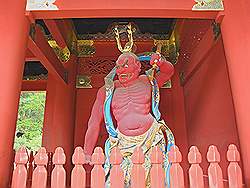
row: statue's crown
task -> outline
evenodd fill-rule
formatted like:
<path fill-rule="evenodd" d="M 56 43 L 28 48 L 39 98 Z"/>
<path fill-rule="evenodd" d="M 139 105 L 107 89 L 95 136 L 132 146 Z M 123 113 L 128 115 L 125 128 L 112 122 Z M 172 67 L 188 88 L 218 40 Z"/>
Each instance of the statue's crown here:
<path fill-rule="evenodd" d="M 120 30 L 118 24 L 114 29 L 115 36 L 117 43 L 118 49 L 123 53 L 132 52 L 133 44 L 133 39 L 132 32 L 133 34 L 132 27 L 131 23 L 129 23 L 126 27 L 125 31 L 124 29 Z M 121 45 L 120 37 L 120 33 L 125 33 L 123 32 L 127 32 L 128 36 L 128 40 L 130 40 L 125 44 L 124 49 Z"/>

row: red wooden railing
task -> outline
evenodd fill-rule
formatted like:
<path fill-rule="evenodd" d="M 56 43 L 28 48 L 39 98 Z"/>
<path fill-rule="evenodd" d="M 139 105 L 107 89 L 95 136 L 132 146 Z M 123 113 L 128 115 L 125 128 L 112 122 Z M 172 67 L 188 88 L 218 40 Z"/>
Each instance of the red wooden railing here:
<path fill-rule="evenodd" d="M 46 148 L 41 148 L 34 157 L 34 163 L 32 160 L 32 154 L 30 159 L 25 148 L 21 148 L 16 152 L 15 159 L 15 167 L 13 172 L 12 183 L 12 188 L 25 188 L 30 187 L 30 180 L 33 188 L 44 188 L 49 187 L 56 188 L 66 188 L 66 173 L 64 167 L 66 159 L 63 148 L 57 147 L 52 158 L 52 163 L 48 162 L 50 154 L 46 153 Z M 189 172 L 189 188 L 202 188 L 206 187 L 215 188 L 221 188 L 225 187 L 234 188 L 240 188 L 244 187 L 242 181 L 242 174 L 241 169 L 238 163 L 240 160 L 240 156 L 236 146 L 232 144 L 228 148 L 227 155 L 227 159 L 229 163 L 227 172 L 228 178 L 226 185 L 223 181 L 222 171 L 219 164 L 220 160 L 220 155 L 216 146 L 209 146 L 207 154 L 207 159 L 209 163 L 208 171 L 208 184 L 204 183 L 204 177 L 203 170 L 200 166 L 201 160 L 202 159 L 201 154 L 196 146 L 192 146 L 189 151 L 188 160 L 190 164 Z M 182 156 L 177 146 L 173 146 L 169 154 L 169 159 L 172 164 L 170 170 L 170 188 L 185 188 L 183 170 L 180 164 L 182 160 Z M 83 167 L 84 161 L 84 155 L 82 147 L 77 147 L 74 152 L 72 159 L 74 167 L 71 173 L 71 188 L 76 188 L 85 187 L 86 181 L 86 173 Z M 152 149 L 151 160 L 152 164 L 151 175 L 151 188 L 159 188 L 164 187 L 164 171 L 162 168 L 162 164 L 163 160 L 162 153 L 158 147 Z M 132 156 L 133 167 L 131 172 L 132 176 L 131 178 L 132 188 L 140 188 L 145 187 L 145 172 L 142 165 L 144 162 L 144 156 L 140 148 L 137 148 Z M 91 188 L 99 188 L 104 187 L 104 171 L 102 166 L 104 162 L 104 156 L 102 148 L 97 147 L 94 152 L 92 160 L 94 167 L 91 172 Z M 113 166 L 110 175 L 111 187 L 113 188 L 123 187 L 124 177 L 120 165 L 122 161 L 122 157 L 118 148 L 114 148 L 112 151 L 110 160 Z M 51 181 L 48 186 L 48 169 L 52 168 L 51 177 Z M 32 178 L 27 175 L 32 174 Z M 51 164 L 51 168 L 47 166 Z"/>

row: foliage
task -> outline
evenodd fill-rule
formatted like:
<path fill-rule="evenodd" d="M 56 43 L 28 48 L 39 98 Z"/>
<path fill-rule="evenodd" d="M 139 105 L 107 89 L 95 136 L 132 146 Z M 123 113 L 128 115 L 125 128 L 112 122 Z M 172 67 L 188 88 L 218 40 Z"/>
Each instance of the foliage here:
<path fill-rule="evenodd" d="M 22 92 L 20 98 L 17 123 L 16 134 L 15 140 L 14 149 L 17 149 L 21 147 L 21 146 L 25 146 L 26 148 L 31 150 L 36 151 L 41 147 L 42 137 L 42 132 L 44 113 L 45 101 L 46 93 L 44 92 Z"/>

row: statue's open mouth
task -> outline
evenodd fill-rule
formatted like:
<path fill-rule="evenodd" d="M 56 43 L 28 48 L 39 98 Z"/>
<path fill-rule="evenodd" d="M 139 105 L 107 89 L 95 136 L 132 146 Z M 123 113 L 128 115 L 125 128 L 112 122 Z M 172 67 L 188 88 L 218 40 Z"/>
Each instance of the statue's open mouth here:
<path fill-rule="evenodd" d="M 131 73 L 126 73 L 128 74 L 120 74 L 119 78 L 120 77 L 122 79 L 129 79 L 133 76 L 132 75 Z"/>

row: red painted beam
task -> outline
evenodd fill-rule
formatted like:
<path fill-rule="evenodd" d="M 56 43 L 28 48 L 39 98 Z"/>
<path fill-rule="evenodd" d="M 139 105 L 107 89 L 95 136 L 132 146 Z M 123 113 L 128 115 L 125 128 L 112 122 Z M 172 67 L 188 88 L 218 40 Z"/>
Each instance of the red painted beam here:
<path fill-rule="evenodd" d="M 29 36 L 28 43 L 28 47 L 31 52 L 35 55 L 44 66 L 47 70 L 58 77 L 66 83 L 67 83 L 67 77 L 66 79 L 67 72 L 63 65 L 59 60 L 53 50 L 49 45 L 47 41 L 44 36 L 44 35 L 40 29 L 41 28 L 36 27 L 36 33 L 34 39 L 34 40 L 30 37 Z"/>
<path fill-rule="evenodd" d="M 118 57 L 121 53 L 118 49 L 116 41 L 94 41 L 95 52 L 94 56 L 97 57 L 108 57 L 106 56 L 115 57 L 119 58 Z M 145 41 L 138 41 L 134 40 L 135 49 L 135 54 L 139 54 L 145 52 L 150 52 L 152 51 L 152 47 L 154 47 L 154 43 L 153 40 Z M 125 45 L 125 41 L 122 41 L 122 47 L 126 46 Z M 127 43 L 127 40 L 126 41 Z"/>
<path fill-rule="evenodd" d="M 83 1 L 81 0 L 70 0 L 72 1 L 64 0 L 58 0 L 53 4 L 57 6 L 58 10 L 48 11 L 32 11 L 35 19 L 45 19 L 68 18 L 110 18 L 125 17 L 162 18 L 196 18 L 211 19 L 215 19 L 219 11 L 206 11 L 204 12 L 192 11 L 192 8 L 195 3 L 195 0 L 156 0 L 152 2 L 145 2 L 145 0 L 127 1 L 123 1 L 111 0 L 107 1 L 97 0 L 98 1 L 88 0 Z"/>
<path fill-rule="evenodd" d="M 52 35 L 54 39 L 61 48 L 63 48 L 67 46 L 66 41 L 67 41 L 66 34 L 63 35 L 59 28 L 59 24 L 57 23 L 60 21 L 51 19 L 49 20 L 44 20 L 45 23 L 47 27 Z M 68 30 L 69 33 L 72 30 Z"/>
<path fill-rule="evenodd" d="M 26 62 L 31 61 L 39 61 L 38 58 L 36 58 L 32 52 L 28 49 L 26 51 L 26 55 L 25 60 Z"/>
<path fill-rule="evenodd" d="M 185 19 L 177 19 L 176 21 L 175 30 L 177 39 L 176 40 L 180 42 L 182 41 L 182 38 L 181 37 L 183 36 L 185 25 Z"/>
<path fill-rule="evenodd" d="M 22 83 L 22 91 L 46 91 L 47 84 L 47 80 L 23 80 Z"/>
<path fill-rule="evenodd" d="M 217 41 L 221 39 L 219 38 L 215 40 L 214 38 L 213 29 L 211 26 L 203 37 L 201 41 L 198 46 L 194 49 L 190 59 L 189 63 L 185 68 L 185 79 L 183 83 L 183 85 L 196 73 L 204 62 L 206 58 L 209 54 L 217 42 Z"/>
<path fill-rule="evenodd" d="M 185 10 L 181 10 L 159 9 L 141 10 L 135 9 L 137 10 L 131 9 L 114 9 L 110 10 L 106 9 L 97 10 L 99 9 L 89 10 L 85 9 L 87 10 L 77 9 L 79 10 L 68 10 L 38 11 L 34 11 L 33 14 L 36 20 L 37 19 L 54 19 L 77 18 L 179 18 L 202 19 L 216 19 L 218 12 L 216 11 L 203 11 L 205 12 L 199 11 Z"/>

